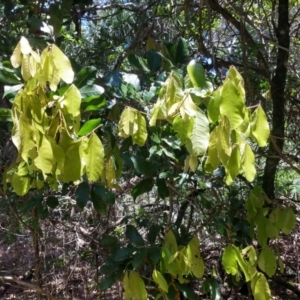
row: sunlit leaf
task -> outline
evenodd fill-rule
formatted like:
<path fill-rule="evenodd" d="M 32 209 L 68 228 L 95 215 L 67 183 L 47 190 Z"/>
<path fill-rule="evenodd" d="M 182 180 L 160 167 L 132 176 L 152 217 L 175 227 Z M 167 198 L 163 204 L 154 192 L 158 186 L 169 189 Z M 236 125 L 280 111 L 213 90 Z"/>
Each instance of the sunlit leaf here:
<path fill-rule="evenodd" d="M 255 111 L 253 113 L 251 117 L 251 136 L 257 143 L 260 147 L 264 147 L 267 143 L 270 133 L 270 128 L 267 119 L 266 114 L 260 104 Z"/>
<path fill-rule="evenodd" d="M 168 291 L 168 285 L 164 277 L 158 270 L 154 269 L 153 274 L 152 272 L 152 277 L 154 281 L 159 287 L 162 290 L 167 293 Z"/>
<path fill-rule="evenodd" d="M 255 163 L 255 157 L 253 152 L 249 144 L 246 142 L 243 155 L 242 161 L 242 165 L 246 179 L 250 182 L 252 182 L 254 179 L 256 174 Z"/>

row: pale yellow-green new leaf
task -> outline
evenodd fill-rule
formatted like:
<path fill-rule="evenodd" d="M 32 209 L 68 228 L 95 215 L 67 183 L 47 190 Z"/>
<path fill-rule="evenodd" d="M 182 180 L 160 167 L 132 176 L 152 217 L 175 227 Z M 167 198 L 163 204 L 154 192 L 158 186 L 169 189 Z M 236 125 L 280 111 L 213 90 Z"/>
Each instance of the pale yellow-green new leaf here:
<path fill-rule="evenodd" d="M 22 36 L 19 42 L 14 50 L 12 55 L 11 58 L 11 63 L 14 68 L 17 68 L 21 66 L 22 62 L 22 55 L 27 55 L 31 53 L 32 49 L 27 39 L 23 37 Z"/>
<path fill-rule="evenodd" d="M 154 281 L 159 287 L 160 289 L 166 293 L 168 292 L 168 285 L 164 277 L 158 270 L 154 269 L 153 274 L 152 272 L 152 277 Z"/>
<path fill-rule="evenodd" d="M 114 187 L 115 181 L 116 180 L 115 169 L 114 162 L 112 156 L 108 159 L 108 160 L 106 164 L 105 171 L 105 175 L 106 179 L 107 187 L 111 189 L 112 188 Z"/>
<path fill-rule="evenodd" d="M 133 144 L 138 144 L 136 145 L 143 146 L 145 143 L 147 138 L 146 121 L 144 117 L 140 112 L 132 108 L 128 107 L 122 112 L 119 123 L 119 136 L 126 138 L 130 136 L 132 137 Z"/>
<path fill-rule="evenodd" d="M 132 135 L 132 143 L 142 147 L 145 145 L 147 138 L 148 134 L 147 133 L 146 125 L 146 121 L 144 117 L 138 112 L 135 120 L 137 122 L 138 126 L 138 131 Z"/>
<path fill-rule="evenodd" d="M 254 298 L 254 300 L 270 300 L 271 298 L 271 293 L 267 280 L 264 275 L 258 272 L 257 272 L 254 277 L 251 281 L 251 287 Z"/>
<path fill-rule="evenodd" d="M 202 110 L 198 109 L 195 114 L 194 119 L 193 129 L 186 143 L 186 147 L 190 155 L 196 156 L 200 156 L 204 155 L 207 149 L 209 142 L 209 123 L 207 118 L 205 114 Z"/>
<path fill-rule="evenodd" d="M 129 278 L 129 285 L 131 297 L 132 300 L 147 300 L 147 292 L 145 286 L 145 284 L 141 277 L 134 271 L 130 271 Z"/>
<path fill-rule="evenodd" d="M 262 147 L 266 146 L 270 133 L 270 129 L 268 121 L 265 113 L 260 104 L 255 111 L 253 113 L 251 117 L 251 136 L 257 143 L 260 147 Z"/>
<path fill-rule="evenodd" d="M 137 110 L 136 112 L 136 110 L 129 107 L 127 107 L 122 113 L 118 124 L 119 132 L 119 136 L 123 138 L 127 138 L 127 137 L 131 136 L 138 131 L 138 124 L 136 124 L 135 119 Z"/>
<path fill-rule="evenodd" d="M 182 119 L 179 115 L 175 117 L 172 124 L 173 126 L 174 131 L 176 132 L 176 136 L 180 139 L 181 145 L 184 145 L 191 134 L 193 130 L 194 126 L 194 117 L 191 117 L 186 120 Z"/>
<path fill-rule="evenodd" d="M 209 138 L 208 155 L 204 168 L 206 172 L 212 172 L 217 168 L 218 168 L 221 162 L 219 158 L 217 146 L 218 142 L 218 131 L 217 133 L 218 128 L 215 128 L 212 132 Z"/>
<path fill-rule="evenodd" d="M 76 86 L 72 84 L 68 89 L 58 101 L 60 108 L 61 108 L 65 115 L 69 114 L 74 118 L 80 115 L 81 93 L 80 95 L 80 93 Z"/>
<path fill-rule="evenodd" d="M 47 138 L 43 135 L 41 135 L 40 144 L 39 142 L 37 153 L 38 151 L 38 156 L 34 161 L 35 166 L 40 170 L 41 170 L 44 175 L 47 174 L 51 174 L 53 169 L 56 162 L 56 158 L 54 157 L 52 147 L 50 143 Z"/>
<path fill-rule="evenodd" d="M 172 254 L 176 253 L 178 249 L 178 248 L 177 244 L 176 239 L 172 231 L 170 230 L 166 233 L 165 238 L 165 240 L 164 247 L 168 249 L 171 253 Z"/>
<path fill-rule="evenodd" d="M 17 195 L 22 196 L 28 193 L 28 192 L 31 187 L 31 178 L 28 176 L 21 176 L 17 174 L 19 173 L 14 173 L 13 175 L 12 182 L 12 186 Z"/>
<path fill-rule="evenodd" d="M 216 135 L 217 141 L 217 145 L 216 143 L 219 158 L 223 165 L 226 166 L 229 160 L 231 154 L 230 133 L 230 124 L 229 120 L 226 115 L 224 115 L 221 121 L 216 130 L 217 132 L 217 137 Z"/>
<path fill-rule="evenodd" d="M 19 152 L 22 158 L 27 162 L 28 162 L 28 153 L 32 148 L 36 146 L 35 141 L 35 133 L 34 129 L 31 124 L 30 124 L 22 112 L 20 115 L 19 122 L 19 126 L 20 146 L 20 150 Z"/>
<path fill-rule="evenodd" d="M 190 168 L 191 170 L 191 171 L 195 172 L 197 169 L 199 163 L 198 161 L 198 157 L 196 156 L 189 155 L 185 160 L 184 172 L 187 172 Z"/>
<path fill-rule="evenodd" d="M 198 278 L 202 278 L 204 273 L 204 264 L 202 259 L 200 255 L 199 246 L 199 242 L 198 237 L 194 236 L 189 243 L 186 248 L 186 261 L 189 266 L 190 271 L 194 276 Z"/>
<path fill-rule="evenodd" d="M 41 55 L 41 66 L 40 71 L 38 77 L 39 82 L 45 87 L 49 87 L 52 91 L 56 91 L 58 85 L 60 81 L 60 76 L 54 64 L 52 56 L 48 48 L 44 49 Z"/>
<path fill-rule="evenodd" d="M 268 247 L 270 246 L 265 246 L 262 250 L 259 256 L 258 265 L 260 269 L 264 272 L 270 277 L 271 277 L 275 274 L 277 266 L 276 258 L 274 254 L 270 248 Z"/>
<path fill-rule="evenodd" d="M 231 155 L 228 163 L 226 167 L 226 177 L 225 181 L 227 185 L 230 185 L 239 173 L 241 166 L 241 156 L 240 149 L 239 145 L 235 145 L 231 153 Z"/>
<path fill-rule="evenodd" d="M 123 278 L 123 282 L 124 294 L 125 300 L 132 300 L 130 285 L 129 278 L 129 271 L 126 271 Z"/>
<path fill-rule="evenodd" d="M 242 163 L 242 165 L 246 179 L 250 182 L 252 182 L 254 179 L 256 174 L 255 161 L 255 157 L 253 152 L 249 144 L 246 141 L 244 148 Z"/>
<path fill-rule="evenodd" d="M 234 248 L 234 246 L 230 245 L 225 248 L 225 249 L 222 256 L 222 263 L 227 274 L 236 275 L 238 271 L 238 267 L 237 260 L 236 252 Z"/>
<path fill-rule="evenodd" d="M 90 181 L 98 181 L 101 176 L 104 164 L 104 149 L 102 144 L 98 136 L 94 133 L 93 132 L 89 139 L 87 148 L 84 153 L 86 153 L 84 158 L 86 166 L 86 170 L 87 176 Z"/>
<path fill-rule="evenodd" d="M 243 81 L 240 75 L 234 67 L 230 67 L 228 76 L 225 80 L 221 90 L 220 112 L 222 116 L 225 115 L 229 118 L 230 122 L 231 129 L 235 129 L 241 125 L 244 119 L 245 111 L 245 92 L 243 86 Z"/>
<path fill-rule="evenodd" d="M 68 84 L 72 83 L 74 78 L 74 72 L 73 72 L 71 64 L 69 60 L 61 50 L 54 44 L 51 45 L 51 50 L 53 58 L 53 62 L 61 79 Z"/>
<path fill-rule="evenodd" d="M 64 169 L 62 181 L 67 182 L 79 180 L 81 175 L 82 175 L 83 163 L 83 151 L 81 145 L 81 140 L 79 140 L 71 145 L 68 149 L 65 154 Z"/>
<path fill-rule="evenodd" d="M 28 53 L 27 55 L 23 55 L 21 69 L 21 74 L 24 80 L 27 81 L 31 78 L 30 65 L 30 56 Z"/>

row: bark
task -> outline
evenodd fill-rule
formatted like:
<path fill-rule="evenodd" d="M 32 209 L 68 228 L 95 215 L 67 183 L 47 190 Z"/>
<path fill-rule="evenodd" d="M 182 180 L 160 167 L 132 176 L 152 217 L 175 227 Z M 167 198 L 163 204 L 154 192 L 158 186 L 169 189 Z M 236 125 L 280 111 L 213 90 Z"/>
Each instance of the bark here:
<path fill-rule="evenodd" d="M 274 76 L 271 80 L 271 93 L 273 105 L 272 125 L 271 136 L 275 143 L 270 143 L 263 178 L 263 188 L 269 198 L 274 200 L 275 196 L 274 190 L 276 170 L 280 160 L 280 153 L 282 153 L 284 142 L 284 136 L 285 132 L 284 128 L 285 120 L 285 91 L 287 75 L 287 66 L 290 52 L 285 49 L 289 49 L 290 44 L 289 23 L 289 0 L 279 0 L 278 11 L 278 24 L 276 30 L 276 34 L 278 42 L 277 62 Z"/>

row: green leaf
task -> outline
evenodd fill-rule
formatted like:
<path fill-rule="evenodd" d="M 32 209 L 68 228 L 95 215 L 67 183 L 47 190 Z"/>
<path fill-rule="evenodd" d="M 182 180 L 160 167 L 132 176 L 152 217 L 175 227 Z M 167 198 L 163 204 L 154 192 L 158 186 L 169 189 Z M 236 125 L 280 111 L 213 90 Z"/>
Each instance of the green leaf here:
<path fill-rule="evenodd" d="M 199 242 L 198 237 L 194 236 L 189 243 L 186 248 L 186 261 L 185 261 L 189 266 L 190 270 L 195 277 L 198 278 L 202 278 L 204 274 L 204 264 L 202 259 L 200 256 L 199 246 Z"/>
<path fill-rule="evenodd" d="M 212 172 L 217 168 L 218 168 L 221 162 L 219 158 L 217 144 L 218 146 L 218 127 L 216 127 L 212 132 L 209 138 L 208 155 L 207 159 L 205 163 L 205 171 L 208 172 Z"/>
<path fill-rule="evenodd" d="M 75 195 L 76 202 L 78 207 L 82 209 L 85 207 L 89 199 L 90 195 L 90 187 L 88 183 L 89 182 L 84 181 L 79 184 L 76 190 Z"/>
<path fill-rule="evenodd" d="M 276 258 L 273 252 L 272 251 L 269 247 L 270 246 L 265 246 L 262 250 L 259 256 L 258 263 L 259 268 L 264 272 L 270 277 L 271 277 L 275 274 L 277 266 Z"/>
<path fill-rule="evenodd" d="M 256 216 L 257 231 L 258 241 L 261 247 L 262 247 L 266 246 L 268 237 L 267 230 L 267 226 L 268 222 L 267 218 L 263 215 L 262 210 L 261 208 L 259 212 Z"/>
<path fill-rule="evenodd" d="M 243 156 L 242 161 L 242 165 L 246 179 L 250 182 L 252 182 L 254 179 L 256 174 L 255 163 L 255 157 L 253 152 L 251 148 L 247 142 L 246 141 L 244 148 Z"/>
<path fill-rule="evenodd" d="M 154 183 L 154 182 L 153 178 L 147 178 L 140 181 L 140 182 L 135 185 L 131 192 L 132 197 L 133 197 L 135 201 L 137 197 L 143 194 L 151 191 L 153 187 Z"/>
<path fill-rule="evenodd" d="M 87 176 L 90 181 L 97 181 L 101 176 L 104 164 L 104 149 L 102 144 L 98 136 L 94 133 L 93 132 L 88 141 L 87 149 L 85 149 L 85 154 L 84 156 L 86 164 L 86 172 Z"/>
<path fill-rule="evenodd" d="M 153 274 L 152 272 L 152 277 L 155 283 L 158 285 L 161 290 L 167 293 L 168 291 L 168 285 L 164 277 L 158 270 L 154 269 Z"/>
<path fill-rule="evenodd" d="M 46 202 L 47 206 L 51 207 L 50 208 L 54 209 L 59 205 L 59 201 L 58 201 L 57 197 L 53 196 L 48 196 Z"/>
<path fill-rule="evenodd" d="M 190 79 L 194 87 L 201 88 L 202 88 L 205 86 L 206 82 L 205 71 L 202 65 L 195 60 L 191 60 L 189 64 L 187 66 L 187 71 Z"/>
<path fill-rule="evenodd" d="M 89 120 L 86 122 L 84 124 L 80 129 L 78 133 L 79 136 L 87 135 L 99 127 L 101 123 L 101 118 L 97 119 L 93 119 Z"/>
<path fill-rule="evenodd" d="M 256 142 L 260 147 L 262 147 L 266 146 L 270 133 L 270 128 L 267 119 L 266 114 L 260 104 L 255 111 L 253 113 L 251 117 L 251 136 Z"/>
<path fill-rule="evenodd" d="M 219 87 L 218 89 L 214 91 L 209 99 L 208 106 L 208 119 L 212 122 L 214 123 L 218 121 L 220 116 L 220 109 L 221 97 L 222 87 Z"/>
<path fill-rule="evenodd" d="M 144 246 L 144 241 L 142 237 L 134 226 L 130 225 L 127 225 L 126 228 L 125 234 L 129 241 L 134 244 L 140 246 Z"/>
<path fill-rule="evenodd" d="M 34 162 L 37 168 L 39 168 L 43 173 L 44 174 L 51 174 L 56 162 L 56 158 L 54 158 L 53 152 L 51 144 L 47 138 L 45 137 L 47 136 L 42 136 L 40 140 L 40 142 L 38 146 L 38 156 L 39 157 L 35 158 Z"/>

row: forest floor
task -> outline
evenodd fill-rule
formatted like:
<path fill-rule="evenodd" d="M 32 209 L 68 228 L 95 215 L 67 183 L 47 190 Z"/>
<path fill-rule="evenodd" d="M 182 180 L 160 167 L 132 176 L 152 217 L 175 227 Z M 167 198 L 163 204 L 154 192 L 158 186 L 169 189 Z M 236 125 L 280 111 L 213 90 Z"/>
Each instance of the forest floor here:
<path fill-rule="evenodd" d="M 104 299 L 108 300 L 123 299 L 121 283 L 117 283 L 110 289 L 100 292 L 96 285 L 103 277 L 99 270 L 107 256 L 106 250 L 92 242 L 99 241 L 99 237 L 113 229 L 112 224 L 122 216 L 111 210 L 106 217 L 101 217 L 97 227 L 91 227 L 88 221 L 91 217 L 95 217 L 92 209 L 87 209 L 83 212 L 76 212 L 74 208 L 67 207 L 56 212 L 51 220 L 48 218 L 40 222 L 43 234 L 40 238 L 39 256 L 41 261 L 42 289 L 55 299 L 86 300 Z M 23 226 L 21 228 L 17 217 L 10 212 L 6 213 L 0 212 L 0 277 L 11 278 L 21 281 L 5 285 L 0 282 L 0 299 L 7 299 L 30 300 L 37 299 L 35 288 L 37 286 L 33 274 L 35 267 L 35 258 L 31 231 Z M 299 224 L 290 236 L 284 236 L 276 242 L 280 248 L 282 260 L 285 266 L 284 274 L 278 273 L 279 282 L 269 281 L 272 291 L 272 299 L 300 299 L 298 296 L 284 286 L 284 282 L 299 290 L 300 286 L 300 228 Z M 211 266 L 217 263 L 221 251 L 218 247 L 207 249 L 203 241 L 201 250 L 203 254 L 205 262 Z M 223 286 L 222 290 L 223 294 L 222 299 L 248 299 L 248 296 L 243 296 L 240 290 L 231 290 L 227 287 Z M 199 287 L 199 299 L 209 299 L 209 296 L 201 295 Z M 44 296 L 40 299 L 51 299 L 51 297 Z M 126 208 L 122 207 L 123 215 Z"/>

